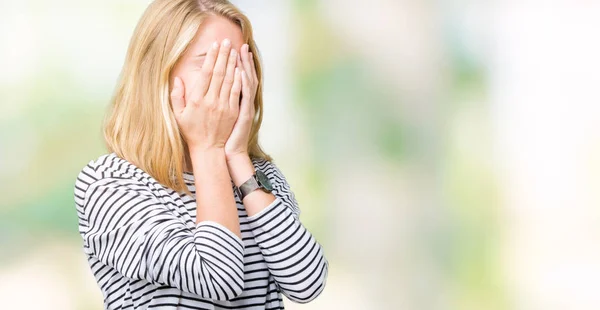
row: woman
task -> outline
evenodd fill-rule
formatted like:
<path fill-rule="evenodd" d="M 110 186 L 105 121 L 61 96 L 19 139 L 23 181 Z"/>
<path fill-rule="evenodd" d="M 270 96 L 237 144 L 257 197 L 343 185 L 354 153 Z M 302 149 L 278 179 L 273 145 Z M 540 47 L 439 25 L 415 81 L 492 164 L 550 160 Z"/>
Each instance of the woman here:
<path fill-rule="evenodd" d="M 76 180 L 75 193 L 80 232 L 90 267 L 102 291 L 105 309 L 283 309 L 282 294 L 294 301 L 304 303 L 313 300 L 324 288 L 329 267 L 322 248 L 300 222 L 298 204 L 284 176 L 258 145 L 258 132 L 262 118 L 261 68 L 248 19 L 227 1 L 157 0 L 148 7 L 135 30 L 112 104 L 104 125 L 104 135 L 110 153 L 101 156 L 83 168 Z"/>

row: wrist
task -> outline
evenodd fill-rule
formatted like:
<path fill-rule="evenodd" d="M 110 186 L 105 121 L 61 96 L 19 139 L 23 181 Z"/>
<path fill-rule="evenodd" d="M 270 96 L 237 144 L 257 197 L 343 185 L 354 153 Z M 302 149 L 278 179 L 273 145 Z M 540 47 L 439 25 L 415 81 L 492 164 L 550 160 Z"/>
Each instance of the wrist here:
<path fill-rule="evenodd" d="M 213 146 L 209 147 L 203 146 L 189 146 L 188 148 L 190 155 L 205 154 L 217 154 L 221 155 L 226 156 L 226 153 L 224 147 L 217 147 Z"/>
<path fill-rule="evenodd" d="M 225 156 L 228 162 L 245 162 L 250 160 L 250 157 L 248 153 L 246 152 L 228 153 L 230 152 L 225 151 Z"/>
<path fill-rule="evenodd" d="M 190 147 L 189 150 L 192 167 L 197 166 L 201 162 L 213 162 L 216 160 L 226 162 L 225 157 L 225 153 L 224 149 L 220 148 L 203 148 L 197 147 L 199 148 Z"/>
<path fill-rule="evenodd" d="M 234 183 L 236 187 L 238 187 L 253 176 L 255 173 L 255 169 L 251 159 L 248 155 L 240 155 L 242 154 L 230 157 L 227 158 L 227 164 L 231 178 Z"/>

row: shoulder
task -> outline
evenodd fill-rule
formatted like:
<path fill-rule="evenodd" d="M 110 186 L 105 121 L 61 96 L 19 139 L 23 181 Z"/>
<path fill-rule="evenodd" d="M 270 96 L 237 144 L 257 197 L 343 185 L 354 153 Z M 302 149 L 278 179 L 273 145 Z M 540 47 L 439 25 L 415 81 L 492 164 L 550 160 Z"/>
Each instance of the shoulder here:
<path fill-rule="evenodd" d="M 78 187 L 84 189 L 90 186 L 95 183 L 101 178 L 98 173 L 98 168 L 101 167 L 106 166 L 107 163 L 111 154 L 103 154 L 97 158 L 90 161 L 80 170 L 75 183 L 76 188 Z"/>
<path fill-rule="evenodd" d="M 256 169 L 261 171 L 270 178 L 274 178 L 275 177 L 280 179 L 284 177 L 282 172 L 276 164 L 272 161 L 267 160 L 262 158 L 252 158 L 252 162 L 255 168 Z"/>
<path fill-rule="evenodd" d="M 273 194 L 281 200 L 292 212 L 296 218 L 299 218 L 300 212 L 299 205 L 294 193 L 291 188 L 291 187 L 279 167 L 271 161 L 260 158 L 253 158 L 252 161 L 254 165 L 255 169 L 262 171 L 269 179 L 273 188 Z"/>
<path fill-rule="evenodd" d="M 89 185 L 107 177 L 120 177 L 126 174 L 131 174 L 131 172 L 135 172 L 135 167 L 127 161 L 119 157 L 114 153 L 107 153 L 109 154 L 104 154 L 88 162 L 80 171 L 76 181 L 85 185 Z"/>
<path fill-rule="evenodd" d="M 148 183 L 150 178 L 145 172 L 126 160 L 119 157 L 114 153 L 100 155 L 100 156 L 88 162 L 80 171 L 75 180 L 75 200 L 81 200 L 82 204 L 87 192 L 92 188 L 101 185 L 108 185 L 121 187 L 127 185 L 134 186 L 135 183 L 142 185 Z"/>
<path fill-rule="evenodd" d="M 291 195 L 291 190 L 287 180 L 282 171 L 276 164 L 271 161 L 265 159 L 259 158 L 253 158 L 252 161 L 254 166 L 256 170 L 260 170 L 262 172 L 268 177 L 276 192 L 290 192 Z"/>
<path fill-rule="evenodd" d="M 78 208 L 82 208 L 84 204 L 90 188 L 91 188 L 101 180 L 101 178 L 97 172 L 98 168 L 109 160 L 109 154 L 103 154 L 97 158 L 89 161 L 79 172 L 76 178 L 74 188 L 74 199 L 76 204 Z"/>

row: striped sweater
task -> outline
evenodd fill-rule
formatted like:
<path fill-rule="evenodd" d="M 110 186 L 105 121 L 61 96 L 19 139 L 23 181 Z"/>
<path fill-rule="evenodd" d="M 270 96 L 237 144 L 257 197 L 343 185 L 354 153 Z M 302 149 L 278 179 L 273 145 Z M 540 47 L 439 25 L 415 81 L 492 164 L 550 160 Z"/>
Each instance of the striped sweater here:
<path fill-rule="evenodd" d="M 265 172 L 274 187 L 275 201 L 257 214 L 248 216 L 240 199 L 234 192 L 241 228 L 242 239 L 220 224 L 212 221 L 196 222 L 195 186 L 193 174 L 185 173 L 184 179 L 193 196 L 177 192 L 160 184 L 147 173 L 111 152 L 89 162 L 80 172 L 76 179 L 74 193 L 80 234 L 83 239 L 83 249 L 92 272 L 103 294 L 105 309 L 284 309 L 282 294 L 296 302 L 303 303 L 311 301 L 323 291 L 328 273 L 328 264 L 321 246 L 299 220 L 300 211 L 296 199 L 281 171 L 271 162 L 261 159 L 252 159 L 255 168 Z"/>

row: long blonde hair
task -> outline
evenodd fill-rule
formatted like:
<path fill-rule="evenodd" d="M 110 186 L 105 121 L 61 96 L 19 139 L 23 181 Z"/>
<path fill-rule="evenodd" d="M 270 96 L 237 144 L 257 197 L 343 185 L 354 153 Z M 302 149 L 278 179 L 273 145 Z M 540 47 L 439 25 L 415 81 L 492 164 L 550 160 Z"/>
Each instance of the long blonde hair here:
<path fill-rule="evenodd" d="M 183 178 L 185 166 L 189 159 L 187 146 L 179 129 L 172 111 L 169 96 L 169 84 L 171 71 L 192 41 L 205 17 L 212 14 L 227 18 L 240 26 L 244 39 L 253 55 L 259 55 L 252 33 L 252 27 L 247 17 L 228 1 L 224 0 L 155 0 L 146 10 L 137 25 L 131 40 L 124 65 L 110 106 L 103 125 L 103 133 L 108 150 L 127 160 L 146 172 L 162 184 L 179 192 L 189 192 Z M 253 57 L 259 82 L 255 102 L 256 116 L 251 130 L 248 148 L 249 155 L 254 158 L 272 159 L 261 148 L 258 142 L 258 135 L 263 115 L 262 76 L 261 64 L 258 57 Z"/>

